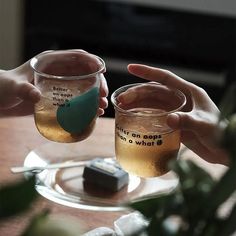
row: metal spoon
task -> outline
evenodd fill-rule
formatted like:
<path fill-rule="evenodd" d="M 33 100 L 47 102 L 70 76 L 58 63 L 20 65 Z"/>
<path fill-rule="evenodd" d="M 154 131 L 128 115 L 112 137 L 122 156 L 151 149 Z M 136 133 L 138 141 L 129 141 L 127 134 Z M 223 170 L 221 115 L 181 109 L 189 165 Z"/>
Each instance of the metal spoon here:
<path fill-rule="evenodd" d="M 15 174 L 20 173 L 27 172 L 31 172 L 36 173 L 40 172 L 44 170 L 53 169 L 58 169 L 67 168 L 78 167 L 86 165 L 89 162 L 87 161 L 82 161 L 76 162 L 72 161 L 74 162 L 68 162 L 58 163 L 50 164 L 43 166 L 34 166 L 30 167 L 24 166 L 14 167 L 10 168 L 11 172 Z"/>

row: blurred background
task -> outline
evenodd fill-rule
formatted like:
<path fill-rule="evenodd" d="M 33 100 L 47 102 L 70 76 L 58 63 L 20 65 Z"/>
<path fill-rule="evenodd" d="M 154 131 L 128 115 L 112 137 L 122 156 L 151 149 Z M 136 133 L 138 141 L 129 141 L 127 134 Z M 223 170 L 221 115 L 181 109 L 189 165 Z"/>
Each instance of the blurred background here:
<path fill-rule="evenodd" d="M 168 69 L 182 77 L 197 84 L 205 89 L 213 100 L 218 104 L 228 86 L 235 80 L 236 64 L 236 0 L 230 0 L 122 0 L 113 1 L 89 0 L 80 1 L 76 0 L 63 1 L 59 0 L 42 0 L 38 1 L 26 0 L 0 0 L 0 69 L 12 69 L 42 51 L 50 49 L 59 49 L 80 48 L 100 56 L 105 60 L 107 68 L 106 76 L 111 94 L 115 89 L 125 84 L 143 81 L 128 74 L 126 68 L 128 64 L 136 62 Z M 110 103 L 105 116 L 113 117 L 114 113 Z"/>

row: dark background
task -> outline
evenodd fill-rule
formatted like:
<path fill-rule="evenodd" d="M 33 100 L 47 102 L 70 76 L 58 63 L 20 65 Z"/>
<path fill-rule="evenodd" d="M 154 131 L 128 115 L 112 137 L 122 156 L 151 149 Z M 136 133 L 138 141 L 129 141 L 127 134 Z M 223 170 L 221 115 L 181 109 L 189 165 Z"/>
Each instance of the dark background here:
<path fill-rule="evenodd" d="M 67 1 L 45 0 L 37 1 L 25 0 L 25 32 L 24 61 L 40 52 L 50 49 L 63 49 L 80 48 L 98 55 L 104 59 L 107 65 L 107 71 L 105 75 L 110 89 L 110 94 L 117 88 L 125 84 L 143 81 L 128 74 L 126 69 L 127 63 L 139 62 L 151 65 L 157 65 L 167 69 L 172 68 L 174 72 L 188 80 L 192 81 L 207 90 L 214 102 L 219 103 L 226 89 L 235 78 L 235 63 L 236 59 L 235 36 L 235 19 L 227 17 L 174 10 L 130 4 L 101 1 L 83 1 L 73 0 Z M 106 111 L 106 116 L 115 116 L 111 104 Z M 208 78 L 208 74 L 213 75 L 213 80 Z M 199 76 L 199 72 L 203 72 L 203 76 Z"/>

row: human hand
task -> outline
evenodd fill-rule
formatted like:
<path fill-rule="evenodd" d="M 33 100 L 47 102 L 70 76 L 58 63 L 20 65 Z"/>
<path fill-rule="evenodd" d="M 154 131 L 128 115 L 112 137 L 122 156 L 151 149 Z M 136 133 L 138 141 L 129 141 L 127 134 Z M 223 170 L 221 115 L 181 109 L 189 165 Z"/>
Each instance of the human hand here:
<path fill-rule="evenodd" d="M 22 65 L 12 70 L 6 71 L 0 71 L 0 110 L 1 115 L 9 116 L 12 115 L 23 115 L 32 114 L 33 110 L 34 103 L 38 102 L 40 99 L 40 93 L 38 89 L 32 84 L 33 80 L 33 74 L 28 61 Z"/>
<path fill-rule="evenodd" d="M 228 156 L 225 150 L 221 148 L 219 142 L 224 129 L 226 125 L 223 121 L 219 123 L 219 117 L 220 111 L 207 94 L 206 91 L 192 83 L 188 82 L 169 71 L 144 65 L 136 64 L 130 64 L 128 67 L 128 71 L 132 74 L 147 80 L 158 82 L 165 85 L 179 89 L 185 94 L 187 101 L 183 111 L 168 115 L 167 122 L 170 127 L 174 129 L 181 129 L 181 142 L 184 144 L 202 158 L 211 163 L 218 163 L 227 165 L 229 161 Z M 133 99 L 138 99 L 134 96 L 129 98 L 128 103 Z"/>

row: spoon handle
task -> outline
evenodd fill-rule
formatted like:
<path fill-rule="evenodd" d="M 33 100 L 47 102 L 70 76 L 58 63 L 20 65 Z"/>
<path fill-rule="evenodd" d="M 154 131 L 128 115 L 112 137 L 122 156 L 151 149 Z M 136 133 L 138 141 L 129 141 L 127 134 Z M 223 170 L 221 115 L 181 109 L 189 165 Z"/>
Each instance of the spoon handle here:
<path fill-rule="evenodd" d="M 50 164 L 43 166 L 34 166 L 30 167 L 24 166 L 19 166 L 10 168 L 11 172 L 15 174 L 19 173 L 28 172 L 39 172 L 44 170 L 53 169 L 58 169 L 67 168 L 78 167 L 86 165 L 89 162 L 87 161 L 81 161 L 77 162 L 71 161 L 72 162 L 68 162 L 58 163 Z"/>

